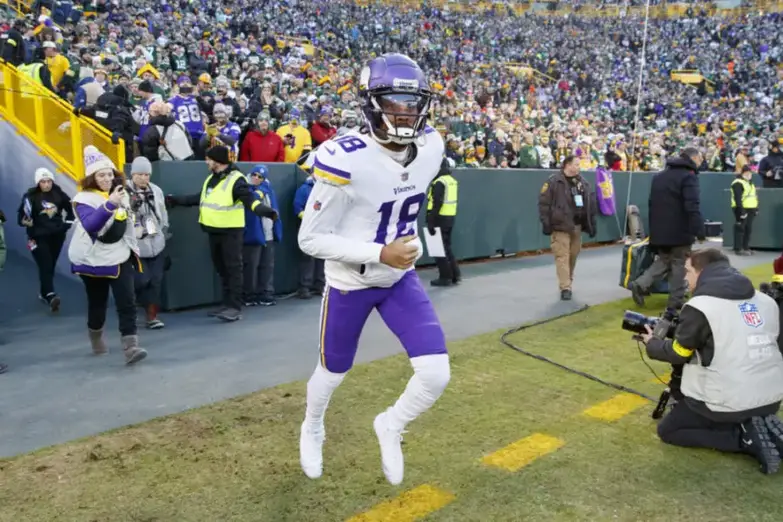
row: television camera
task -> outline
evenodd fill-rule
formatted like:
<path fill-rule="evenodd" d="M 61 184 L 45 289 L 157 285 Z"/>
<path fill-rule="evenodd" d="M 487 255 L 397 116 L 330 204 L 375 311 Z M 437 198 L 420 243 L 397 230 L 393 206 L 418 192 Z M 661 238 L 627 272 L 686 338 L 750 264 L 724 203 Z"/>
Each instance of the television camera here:
<path fill-rule="evenodd" d="M 652 331 L 652 336 L 661 339 L 673 339 L 676 328 L 679 322 L 679 316 L 676 310 L 668 309 L 659 317 L 649 317 L 634 311 L 626 310 L 623 315 L 622 328 L 627 331 L 634 333 L 633 339 L 639 341 L 643 340 L 641 336 L 647 332 L 647 325 Z M 671 376 L 666 388 L 662 393 L 652 414 L 653 419 L 660 419 L 663 415 L 671 397 L 678 401 L 682 399 L 680 387 L 682 375 L 683 365 L 672 365 Z"/>

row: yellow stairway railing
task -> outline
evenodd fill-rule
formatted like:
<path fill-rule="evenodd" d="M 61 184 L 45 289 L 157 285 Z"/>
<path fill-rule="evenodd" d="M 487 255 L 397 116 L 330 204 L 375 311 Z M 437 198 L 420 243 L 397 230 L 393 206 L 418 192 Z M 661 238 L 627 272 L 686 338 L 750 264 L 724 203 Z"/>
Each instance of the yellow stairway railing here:
<path fill-rule="evenodd" d="M 125 162 L 125 146 L 121 139 L 118 144 L 112 143 L 111 133 L 93 120 L 75 115 L 73 111 L 73 107 L 41 85 L 34 82 L 19 72 L 14 66 L 0 61 L 0 115 L 14 126 L 18 132 L 29 139 L 66 174 L 78 181 L 84 176 L 83 151 L 86 146 L 93 145 L 113 161 L 121 171 Z"/>
<path fill-rule="evenodd" d="M 0 4 L 3 4 L 8 6 L 15 11 L 18 17 L 23 17 L 27 13 L 31 11 L 32 0 L 0 0 Z"/>

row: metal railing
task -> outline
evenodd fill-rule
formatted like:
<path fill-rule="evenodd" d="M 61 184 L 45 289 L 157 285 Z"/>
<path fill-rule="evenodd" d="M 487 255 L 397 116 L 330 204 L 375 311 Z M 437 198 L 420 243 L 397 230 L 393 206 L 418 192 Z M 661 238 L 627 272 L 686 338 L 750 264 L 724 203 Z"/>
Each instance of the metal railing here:
<path fill-rule="evenodd" d="M 13 66 L 0 61 L 0 115 L 15 127 L 16 131 L 30 140 L 66 174 L 78 181 L 84 176 L 83 151 L 86 146 L 93 145 L 103 152 L 121 171 L 125 162 L 125 147 L 122 139 L 116 144 L 112 143 L 111 133 L 93 120 L 73 114 L 73 107 L 41 85 L 33 81 L 21 73 Z"/>
<path fill-rule="evenodd" d="M 32 0 L 0 0 L 0 5 L 5 5 L 9 7 L 17 13 L 17 16 L 22 17 L 27 13 L 31 11 L 32 4 Z"/>

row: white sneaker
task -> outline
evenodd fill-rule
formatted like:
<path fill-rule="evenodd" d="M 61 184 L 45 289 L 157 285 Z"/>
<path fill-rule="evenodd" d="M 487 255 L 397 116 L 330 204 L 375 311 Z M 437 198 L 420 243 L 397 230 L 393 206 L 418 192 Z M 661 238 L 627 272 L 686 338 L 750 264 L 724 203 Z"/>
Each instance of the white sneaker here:
<path fill-rule="evenodd" d="M 403 432 L 389 428 L 386 418 L 386 411 L 376 416 L 373 426 L 379 442 L 381 453 L 383 471 L 388 481 L 393 485 L 397 485 L 402 482 L 404 474 L 404 459 L 401 446 Z"/>
<path fill-rule="evenodd" d="M 306 476 L 312 479 L 316 479 L 322 476 L 323 462 L 322 450 L 325 439 L 325 431 L 323 425 L 314 428 L 304 421 L 301 427 L 300 442 L 300 464 Z"/>

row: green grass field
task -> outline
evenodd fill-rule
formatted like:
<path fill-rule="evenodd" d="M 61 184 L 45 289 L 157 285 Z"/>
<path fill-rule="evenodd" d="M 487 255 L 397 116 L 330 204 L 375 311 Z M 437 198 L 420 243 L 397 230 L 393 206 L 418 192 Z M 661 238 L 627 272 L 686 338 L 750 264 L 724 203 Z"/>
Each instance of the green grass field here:
<path fill-rule="evenodd" d="M 763 476 L 750 457 L 668 447 L 657 441 L 650 403 L 611 423 L 582 415 L 583 410 L 616 396 L 619 392 L 511 351 L 499 342 L 500 331 L 452 343 L 452 382 L 442 398 L 431 411 L 411 425 L 405 439 L 406 477 L 401 487 L 386 484 L 372 427 L 373 417 L 397 398 L 411 373 L 406 357 L 399 356 L 356 367 L 335 394 L 327 418 L 324 477 L 316 482 L 305 478 L 298 465 L 298 431 L 304 408 L 304 382 L 298 382 L 0 462 L 0 521 L 91 521 L 197 522 L 213 521 L 288 522 L 344 521 L 423 484 L 448 493 L 443 507 L 426 516 L 427 521 L 739 521 L 782 521 L 780 498 L 783 476 Z M 511 341 L 533 351 L 657 397 L 662 388 L 641 361 L 635 342 L 619 328 L 622 311 L 634 304 L 628 299 L 591 308 L 587 312 L 515 334 Z M 513 472 L 483 464 L 481 458 L 536 432 L 563 440 L 564 446 Z M 416 506 L 425 512 L 430 498 L 395 515 L 358 517 L 353 520 L 412 521 Z M 768 266 L 748 271 L 757 283 L 770 275 Z M 656 297 L 648 311 L 660 310 L 663 301 Z M 666 365 L 653 364 L 661 374 Z"/>

